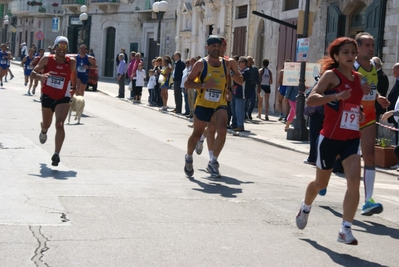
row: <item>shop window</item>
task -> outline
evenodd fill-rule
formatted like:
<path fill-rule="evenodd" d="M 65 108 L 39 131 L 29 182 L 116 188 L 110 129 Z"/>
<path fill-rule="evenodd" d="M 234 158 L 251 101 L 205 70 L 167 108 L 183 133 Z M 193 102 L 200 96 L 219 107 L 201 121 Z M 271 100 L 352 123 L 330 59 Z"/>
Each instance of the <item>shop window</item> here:
<path fill-rule="evenodd" d="M 298 9 L 299 7 L 299 0 L 285 0 L 284 10 L 283 11 L 293 10 L 294 9 Z"/>

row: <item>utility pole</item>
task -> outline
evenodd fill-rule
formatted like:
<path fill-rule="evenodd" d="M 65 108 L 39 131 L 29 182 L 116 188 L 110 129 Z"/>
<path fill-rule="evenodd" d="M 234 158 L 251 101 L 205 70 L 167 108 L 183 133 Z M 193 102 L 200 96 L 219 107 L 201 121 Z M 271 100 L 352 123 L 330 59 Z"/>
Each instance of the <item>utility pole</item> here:
<path fill-rule="evenodd" d="M 296 108 L 296 115 L 294 119 L 292 124 L 293 128 L 289 128 L 287 131 L 287 140 L 297 140 L 301 141 L 308 140 L 308 134 L 309 136 L 308 130 L 306 126 L 306 122 L 304 118 L 305 94 L 306 89 L 305 85 L 306 63 L 305 61 L 302 61 L 301 64 L 298 94 L 296 98 L 297 105 Z M 304 16 L 303 39 L 308 37 L 309 22 L 309 18 L 310 0 L 306 0 Z"/>

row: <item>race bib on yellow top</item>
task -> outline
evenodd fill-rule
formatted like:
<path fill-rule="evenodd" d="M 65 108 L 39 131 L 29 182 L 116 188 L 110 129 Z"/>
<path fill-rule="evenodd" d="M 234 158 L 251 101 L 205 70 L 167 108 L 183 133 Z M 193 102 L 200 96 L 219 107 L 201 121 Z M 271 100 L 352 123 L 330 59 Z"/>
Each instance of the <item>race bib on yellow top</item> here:
<path fill-rule="evenodd" d="M 369 101 L 375 101 L 376 99 L 377 93 L 377 89 L 375 85 L 373 84 L 371 85 L 371 89 L 369 93 L 369 94 L 363 96 L 362 100 Z"/>
<path fill-rule="evenodd" d="M 221 97 L 222 91 L 223 90 L 212 89 L 208 89 L 205 91 L 204 98 L 207 100 L 213 102 L 219 102 Z"/>
<path fill-rule="evenodd" d="M 47 85 L 56 89 L 62 90 L 64 86 L 65 77 L 53 76 L 49 76 L 46 83 Z"/>
<path fill-rule="evenodd" d="M 359 106 L 358 106 L 354 104 L 346 103 L 343 110 L 341 119 L 340 128 L 350 130 L 354 130 L 358 131 L 359 129 Z"/>

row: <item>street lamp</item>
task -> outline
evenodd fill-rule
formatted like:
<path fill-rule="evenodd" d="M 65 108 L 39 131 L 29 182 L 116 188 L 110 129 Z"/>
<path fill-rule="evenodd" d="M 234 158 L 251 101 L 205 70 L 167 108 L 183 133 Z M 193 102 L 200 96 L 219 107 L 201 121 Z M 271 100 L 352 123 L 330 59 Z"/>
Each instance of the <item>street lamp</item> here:
<path fill-rule="evenodd" d="M 158 22 L 157 43 L 158 49 L 158 53 L 160 56 L 160 40 L 161 26 L 161 22 L 163 18 L 164 13 L 168 10 L 168 2 L 164 1 L 159 1 L 161 2 L 155 2 L 152 7 L 153 12 L 154 12 L 157 14 Z"/>
<path fill-rule="evenodd" d="M 6 15 L 4 16 L 4 20 L 3 22 L 5 26 L 5 36 L 4 40 L 5 40 L 4 42 L 6 45 L 7 41 L 7 37 L 8 37 L 7 35 L 9 20 L 8 21 L 9 17 L 10 16 Z"/>
<path fill-rule="evenodd" d="M 87 10 L 87 6 L 86 5 L 82 5 L 80 8 L 81 15 L 80 13 L 79 19 L 82 23 L 82 34 L 81 38 L 84 44 L 85 42 L 85 25 L 88 18 Z M 80 45 L 79 43 L 78 45 Z"/>

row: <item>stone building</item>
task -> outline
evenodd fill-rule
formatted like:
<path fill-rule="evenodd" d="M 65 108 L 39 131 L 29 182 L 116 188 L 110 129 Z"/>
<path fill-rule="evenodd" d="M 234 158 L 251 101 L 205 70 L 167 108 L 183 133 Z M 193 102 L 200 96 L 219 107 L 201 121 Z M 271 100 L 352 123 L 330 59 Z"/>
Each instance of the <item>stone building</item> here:
<path fill-rule="evenodd" d="M 227 55 L 250 55 L 254 57 L 256 65 L 261 65 L 262 58 L 268 58 L 275 78 L 277 73 L 283 66 L 284 59 L 295 61 L 297 35 L 296 31 L 288 27 L 252 14 L 253 10 L 277 19 L 296 25 L 298 21 L 298 11 L 305 9 L 306 0 L 179 0 L 178 7 L 178 17 L 176 39 L 176 46 L 178 50 L 184 51 L 183 55 L 187 57 L 201 55 L 205 55 L 205 39 L 208 34 L 218 34 L 226 38 L 228 42 Z M 327 46 L 332 40 L 340 36 L 347 36 L 354 37 L 358 32 L 367 31 L 374 35 L 376 42 L 375 52 L 384 62 L 384 70 L 389 77 L 393 86 L 393 78 L 391 72 L 392 65 L 398 61 L 399 36 L 398 32 L 399 2 L 394 0 L 342 0 L 309 0 L 311 12 L 314 12 L 313 29 L 310 39 L 308 62 L 316 62 L 323 57 Z M 272 90 L 270 108 L 274 109 L 276 91 Z M 277 89 L 275 82 L 272 88 Z"/>
<path fill-rule="evenodd" d="M 208 34 L 217 34 L 226 38 L 228 42 L 227 55 L 250 55 L 254 57 L 256 65 L 260 65 L 263 58 L 270 59 L 270 68 L 276 81 L 276 75 L 282 67 L 284 59 L 295 60 L 297 35 L 296 30 L 253 14 L 256 11 L 282 21 L 296 25 L 298 21 L 298 11 L 305 9 L 306 0 L 167 0 L 169 7 L 162 20 L 159 46 L 157 46 L 158 20 L 152 9 L 153 0 L 41 0 L 47 12 L 39 12 L 39 7 L 27 7 L 27 0 L 0 0 L 0 14 L 8 14 L 12 23 L 8 27 L 8 42 L 14 39 L 14 49 L 18 50 L 19 43 L 24 40 L 30 45 L 34 42 L 38 48 L 51 45 L 56 35 L 67 35 L 71 42 L 70 47 L 71 52 L 76 52 L 77 43 L 83 42 L 94 50 L 99 68 L 99 75 L 103 77 L 115 77 L 115 57 L 122 47 L 126 47 L 126 53 L 133 50 L 144 53 L 145 68 L 148 69 L 151 59 L 159 55 L 172 54 L 176 51 L 181 51 L 183 59 L 195 56 L 202 56 L 206 54 L 205 41 Z M 308 62 L 315 62 L 322 57 L 329 42 L 338 36 L 352 36 L 361 31 L 369 31 L 376 39 L 375 54 L 381 57 L 384 63 L 384 70 L 390 77 L 390 81 L 393 86 L 391 67 L 398 59 L 399 37 L 398 33 L 399 1 L 393 0 L 309 0 L 311 12 L 314 12 L 312 33 L 310 39 Z M 80 8 L 84 3 L 88 8 L 88 20 L 82 23 L 79 19 Z M 59 18 L 59 32 L 53 32 L 51 20 L 55 17 Z M 34 38 L 38 29 L 44 31 L 44 39 L 40 42 Z M 271 108 L 274 108 L 275 90 L 272 90 Z M 4 37 L 5 24 L 2 28 Z M 275 82 L 271 89 L 276 89 Z"/>

